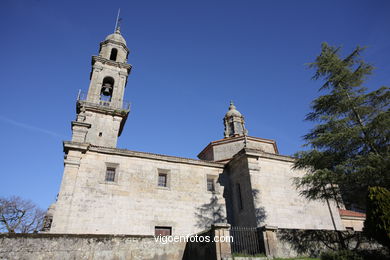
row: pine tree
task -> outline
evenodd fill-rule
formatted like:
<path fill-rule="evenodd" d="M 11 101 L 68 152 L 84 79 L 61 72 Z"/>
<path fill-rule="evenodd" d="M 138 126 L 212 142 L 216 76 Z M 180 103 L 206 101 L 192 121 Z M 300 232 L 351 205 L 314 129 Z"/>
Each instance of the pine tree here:
<path fill-rule="evenodd" d="M 363 84 L 368 76 L 373 72 L 373 66 L 362 60 L 360 55 L 364 48 L 357 47 L 351 54 L 344 58 L 340 57 L 340 48 L 333 47 L 323 42 L 321 54 L 308 66 L 316 70 L 313 79 L 326 81 L 319 90 L 325 93 L 312 102 L 312 111 L 306 116 L 306 120 L 315 122 L 316 126 L 304 136 L 308 150 L 297 153 L 295 167 L 309 169 L 309 173 L 302 178 L 296 179 L 296 183 L 302 195 L 310 199 L 331 199 L 339 202 L 343 199 L 346 204 L 364 209 L 368 187 L 375 186 L 390 188 L 390 151 L 389 147 L 390 133 L 390 114 L 389 110 L 390 92 L 388 87 L 382 87 L 368 93 Z"/>

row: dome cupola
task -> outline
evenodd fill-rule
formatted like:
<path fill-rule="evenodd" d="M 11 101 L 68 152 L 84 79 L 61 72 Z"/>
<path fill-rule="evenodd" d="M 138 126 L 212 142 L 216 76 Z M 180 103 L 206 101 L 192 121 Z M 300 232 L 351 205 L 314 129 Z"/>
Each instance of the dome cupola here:
<path fill-rule="evenodd" d="M 245 128 L 244 122 L 244 118 L 241 113 L 237 110 L 233 102 L 231 100 L 230 104 L 229 109 L 225 116 L 223 120 L 225 128 L 224 135 L 225 138 L 239 136 L 247 135 L 247 131 Z"/>

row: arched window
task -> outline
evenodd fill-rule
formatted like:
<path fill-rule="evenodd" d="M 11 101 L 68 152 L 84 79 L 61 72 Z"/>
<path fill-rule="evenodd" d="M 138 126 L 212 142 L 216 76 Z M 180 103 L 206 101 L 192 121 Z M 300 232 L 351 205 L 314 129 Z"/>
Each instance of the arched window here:
<path fill-rule="evenodd" d="M 110 60 L 115 61 L 116 61 L 117 57 L 118 50 L 116 48 L 112 48 L 114 49 L 111 49 Z"/>
<path fill-rule="evenodd" d="M 234 126 L 235 128 L 234 123 L 233 121 L 231 122 L 229 122 L 230 131 L 229 135 L 230 133 L 230 136 L 234 136 L 235 135 Z"/>
<path fill-rule="evenodd" d="M 111 101 L 111 99 L 113 91 L 114 83 L 114 79 L 111 77 L 105 77 L 103 80 L 102 85 L 100 99 L 104 101 Z"/>

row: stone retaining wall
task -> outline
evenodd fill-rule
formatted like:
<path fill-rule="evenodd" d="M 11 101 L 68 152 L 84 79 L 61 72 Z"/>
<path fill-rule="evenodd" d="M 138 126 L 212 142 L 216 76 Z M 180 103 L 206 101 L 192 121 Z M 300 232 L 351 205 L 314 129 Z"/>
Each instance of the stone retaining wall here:
<path fill-rule="evenodd" d="M 350 249 L 365 249 L 374 250 L 379 249 L 382 247 L 375 242 L 371 241 L 363 236 L 362 232 L 354 231 L 315 230 L 287 229 L 281 229 L 264 227 L 263 235 L 264 237 L 267 256 L 272 257 L 286 258 L 289 257 L 305 256 L 318 257 L 323 252 L 337 250 L 339 245 L 340 237 L 344 242 L 345 246 Z"/>
<path fill-rule="evenodd" d="M 91 259 L 106 260 L 177 260 L 182 259 L 185 243 L 172 243 L 164 244 L 155 241 L 153 236 L 88 235 L 50 234 L 0 234 L 0 260 L 75 260 Z"/>

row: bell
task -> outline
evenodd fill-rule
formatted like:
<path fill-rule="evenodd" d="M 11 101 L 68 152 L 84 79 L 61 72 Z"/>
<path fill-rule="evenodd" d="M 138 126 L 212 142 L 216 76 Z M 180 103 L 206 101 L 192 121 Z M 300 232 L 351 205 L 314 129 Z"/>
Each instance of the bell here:
<path fill-rule="evenodd" d="M 112 91 L 112 87 L 111 84 L 107 83 L 105 83 L 102 88 L 102 94 L 106 96 L 110 96 Z"/>

